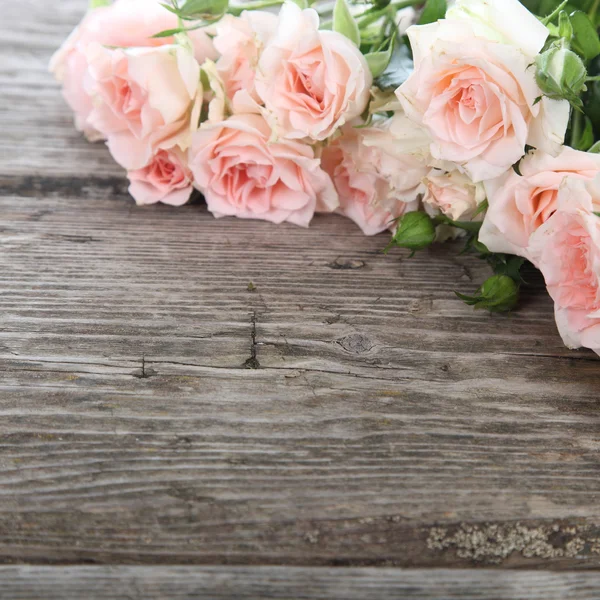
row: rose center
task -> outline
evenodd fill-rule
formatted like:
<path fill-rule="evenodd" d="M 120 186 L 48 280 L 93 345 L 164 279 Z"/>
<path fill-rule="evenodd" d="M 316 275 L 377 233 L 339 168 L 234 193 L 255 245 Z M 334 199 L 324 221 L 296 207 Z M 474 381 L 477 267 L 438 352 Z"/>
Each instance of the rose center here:
<path fill-rule="evenodd" d="M 463 90 L 462 95 L 460 101 L 463 105 L 468 108 L 475 109 L 476 107 L 476 101 L 473 95 L 472 87 Z"/>
<path fill-rule="evenodd" d="M 556 210 L 557 196 L 557 190 L 553 189 L 537 189 L 532 196 L 532 207 L 533 211 L 530 228 L 532 232 L 542 225 L 553 215 Z"/>
<path fill-rule="evenodd" d="M 290 91 L 310 107 L 315 108 L 321 107 L 324 99 L 324 91 L 322 87 L 315 79 L 315 74 L 311 68 L 306 68 L 306 66 L 294 65 L 290 72 Z"/>
<path fill-rule="evenodd" d="M 140 100 L 140 95 L 139 90 L 133 88 L 129 82 L 123 79 L 119 78 L 117 82 L 116 97 L 116 107 L 119 112 L 130 118 L 134 118 L 140 114 L 142 104 Z"/>

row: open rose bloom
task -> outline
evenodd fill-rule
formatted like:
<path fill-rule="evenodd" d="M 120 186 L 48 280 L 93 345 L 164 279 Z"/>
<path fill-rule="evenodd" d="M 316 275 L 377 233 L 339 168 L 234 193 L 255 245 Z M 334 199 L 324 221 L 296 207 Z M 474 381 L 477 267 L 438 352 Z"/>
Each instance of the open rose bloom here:
<path fill-rule="evenodd" d="M 530 241 L 529 251 L 533 261 L 544 275 L 549 292 L 555 302 L 557 323 L 565 344 L 571 348 L 588 347 L 600 353 L 600 219 L 594 211 L 600 198 L 600 190 L 596 185 L 591 189 L 579 180 L 567 180 L 560 191 L 555 212 L 535 233 Z"/>
<path fill-rule="evenodd" d="M 257 114 L 233 115 L 221 123 L 203 128 L 195 134 L 194 141 L 190 154 L 190 166 L 197 187 L 205 196 L 209 210 L 217 217 L 230 216 L 268 220 L 277 223 L 286 221 L 302 226 L 308 226 L 316 210 L 333 211 L 338 205 L 338 199 L 331 180 L 321 168 L 310 147 L 294 140 L 282 140 L 269 144 L 271 130 L 263 117 Z"/>
<path fill-rule="evenodd" d="M 469 20 L 443 20 L 426 26 L 409 28 L 408 32 L 415 57 L 415 71 L 398 90 L 398 97 L 408 116 L 426 128 L 432 137 L 431 152 L 434 158 L 455 162 L 475 183 L 500 176 L 523 156 L 527 144 L 540 149 L 552 149 L 555 142 L 562 142 L 569 120 L 569 104 L 565 101 L 538 100 L 542 95 L 530 65 L 533 59 L 518 47 L 481 36 L 478 27 Z M 532 16 L 531 35 L 538 36 L 535 46 L 539 52 L 549 32 Z M 514 0 L 495 0 L 509 4 Z"/>
<path fill-rule="evenodd" d="M 366 235 L 374 235 L 386 230 L 394 230 L 398 219 L 407 212 L 419 208 L 418 196 L 424 190 L 422 181 L 427 171 L 424 163 L 411 154 L 396 154 L 386 151 L 382 138 L 389 135 L 389 123 L 384 122 L 376 126 L 358 129 L 352 126 L 345 128 L 343 135 L 324 149 L 322 157 L 323 167 L 331 177 L 339 194 L 340 204 L 339 212 L 353 220 L 363 231 Z"/>
<path fill-rule="evenodd" d="M 367 62 L 358 49 L 338 32 L 319 30 L 319 17 L 313 9 L 302 10 L 295 4 L 291 2 L 285 4 L 281 10 L 275 34 L 264 50 L 258 63 L 255 83 L 257 94 L 264 103 L 278 136 L 323 140 L 335 133 L 338 128 L 361 114 L 367 106 L 372 79 Z"/>
<path fill-rule="evenodd" d="M 578 151 L 565 146 L 558 156 L 554 157 L 540 151 L 532 151 L 520 162 L 518 174 L 513 168 L 499 178 L 485 182 L 485 189 L 489 207 L 479 238 L 491 251 L 519 255 L 528 258 L 528 248 L 531 235 L 551 217 L 557 209 L 558 201 L 558 193 L 565 180 L 579 180 L 593 182 L 600 174 L 600 155 Z"/>
<path fill-rule="evenodd" d="M 90 89 L 90 78 L 88 49 L 91 44 L 101 45 L 107 51 L 130 48 L 154 48 L 173 43 L 173 37 L 154 38 L 153 36 L 161 31 L 177 27 L 177 17 L 165 9 L 158 0 L 115 0 L 115 2 L 89 11 L 81 23 L 52 58 L 50 68 L 57 78 L 63 85 L 63 95 L 74 111 L 77 128 L 85 133 L 90 140 L 105 139 L 107 132 L 95 128 L 89 121 L 89 116 L 96 104 L 93 89 Z M 201 63 L 207 58 L 215 58 L 217 54 L 209 37 L 201 29 L 189 33 L 195 59 Z"/>
<path fill-rule="evenodd" d="M 351 219 L 365 235 L 393 234 L 392 246 L 418 251 L 439 240 L 463 238 L 467 251 L 476 252 L 496 270 L 492 283 L 464 301 L 489 310 L 512 310 L 522 281 L 518 272 L 526 258 L 542 271 L 555 304 L 560 333 L 570 347 L 586 346 L 600 352 L 600 246 L 600 154 L 587 151 L 600 134 L 600 118 L 585 105 L 597 103 L 590 81 L 600 77 L 593 33 L 600 22 L 594 13 L 534 15 L 517 0 L 456 0 L 447 4 L 426 0 L 401 11 L 393 3 L 384 9 L 374 0 L 336 0 L 333 12 L 324 5 L 304 9 L 290 0 L 273 10 L 259 0 L 241 10 L 239 6 L 153 0 L 107 0 L 89 12 L 53 58 L 51 68 L 75 117 L 76 127 L 92 141 L 103 141 L 128 176 L 131 194 L 138 205 L 166 204 L 180 207 L 198 189 L 215 218 L 234 217 L 305 226 L 320 221 L 319 213 L 333 213 Z M 590 20 L 589 37 L 571 39 L 567 20 L 577 32 L 583 18 Z"/>

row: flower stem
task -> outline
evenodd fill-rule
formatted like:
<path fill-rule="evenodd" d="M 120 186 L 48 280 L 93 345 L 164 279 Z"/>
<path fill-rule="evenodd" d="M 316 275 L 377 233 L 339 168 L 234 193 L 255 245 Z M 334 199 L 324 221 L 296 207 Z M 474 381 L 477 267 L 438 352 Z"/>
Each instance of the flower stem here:
<path fill-rule="evenodd" d="M 282 5 L 284 2 L 284 0 L 257 0 L 252 2 L 248 2 L 241 6 L 230 6 L 228 12 L 233 15 L 238 16 L 244 11 L 259 10 L 265 8 Z"/>
<path fill-rule="evenodd" d="M 600 81 L 600 75 L 596 76 L 591 76 L 586 78 L 586 82 Z"/>
<path fill-rule="evenodd" d="M 551 14 L 542 19 L 542 23 L 547 26 L 552 20 L 558 16 L 560 12 L 564 9 L 568 2 L 568 0 L 564 0 Z"/>
<path fill-rule="evenodd" d="M 589 17 L 593 24 L 595 25 L 596 16 L 597 12 L 600 7 L 600 0 L 595 0 L 588 14 Z"/>
<path fill-rule="evenodd" d="M 571 147 L 576 148 L 581 136 L 583 128 L 583 115 L 578 111 L 574 110 L 573 113 L 571 128 L 571 134 L 570 143 Z"/>
<path fill-rule="evenodd" d="M 373 7 L 361 14 L 356 16 L 355 18 L 360 28 L 366 27 L 392 11 L 396 12 L 399 10 L 423 3 L 423 0 L 398 0 L 397 2 L 392 2 L 386 7 L 379 9 Z"/>

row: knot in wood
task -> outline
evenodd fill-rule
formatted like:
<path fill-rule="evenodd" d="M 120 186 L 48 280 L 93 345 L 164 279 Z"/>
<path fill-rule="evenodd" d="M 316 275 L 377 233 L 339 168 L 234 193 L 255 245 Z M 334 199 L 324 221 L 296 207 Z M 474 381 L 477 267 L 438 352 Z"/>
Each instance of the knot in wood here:
<path fill-rule="evenodd" d="M 370 351 L 374 345 L 368 337 L 359 333 L 351 334 L 336 341 L 342 348 L 348 352 L 355 354 L 362 354 Z"/>
<path fill-rule="evenodd" d="M 338 258 L 332 262 L 327 264 L 327 268 L 328 267 L 335 270 L 355 270 L 363 268 L 367 265 L 364 261 L 358 260 L 346 259 Z"/>

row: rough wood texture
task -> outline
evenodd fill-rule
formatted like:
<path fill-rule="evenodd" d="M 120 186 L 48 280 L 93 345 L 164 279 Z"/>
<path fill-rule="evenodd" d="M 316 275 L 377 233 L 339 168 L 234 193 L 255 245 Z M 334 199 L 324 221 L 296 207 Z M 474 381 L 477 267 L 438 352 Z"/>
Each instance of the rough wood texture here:
<path fill-rule="evenodd" d="M 600 575 L 596 573 L 552 573 L 525 571 L 516 572 L 481 570 L 431 570 L 302 568 L 178 567 L 120 567 L 25 567 L 0 567 L 1 599 L 6 600 L 29 600 L 34 597 L 49 600 L 329 600 L 510 600 L 527 598 L 533 600 L 596 600 L 600 595 Z"/>
<path fill-rule="evenodd" d="M 0 22 L 0 562 L 73 563 L 359 565 L 436 567 L 486 565 L 564 569 L 600 567 L 599 391 L 600 363 L 592 353 L 566 351 L 554 328 L 551 303 L 534 273 L 521 310 L 507 317 L 471 311 L 451 291 L 471 292 L 488 274 L 483 264 L 443 247 L 409 260 L 406 254 L 381 255 L 386 237 L 366 238 L 349 222 L 337 217 L 318 217 L 310 230 L 232 220 L 214 221 L 202 206 L 136 208 L 127 196 L 125 181 L 102 145 L 88 145 L 72 128 L 70 115 L 45 68 L 51 52 L 79 19 L 86 2 L 27 0 L 11 4 L 11 18 Z M 578 576 L 556 575 L 538 580 L 575 582 Z M 6 578 L 27 571 L 8 569 Z"/>

